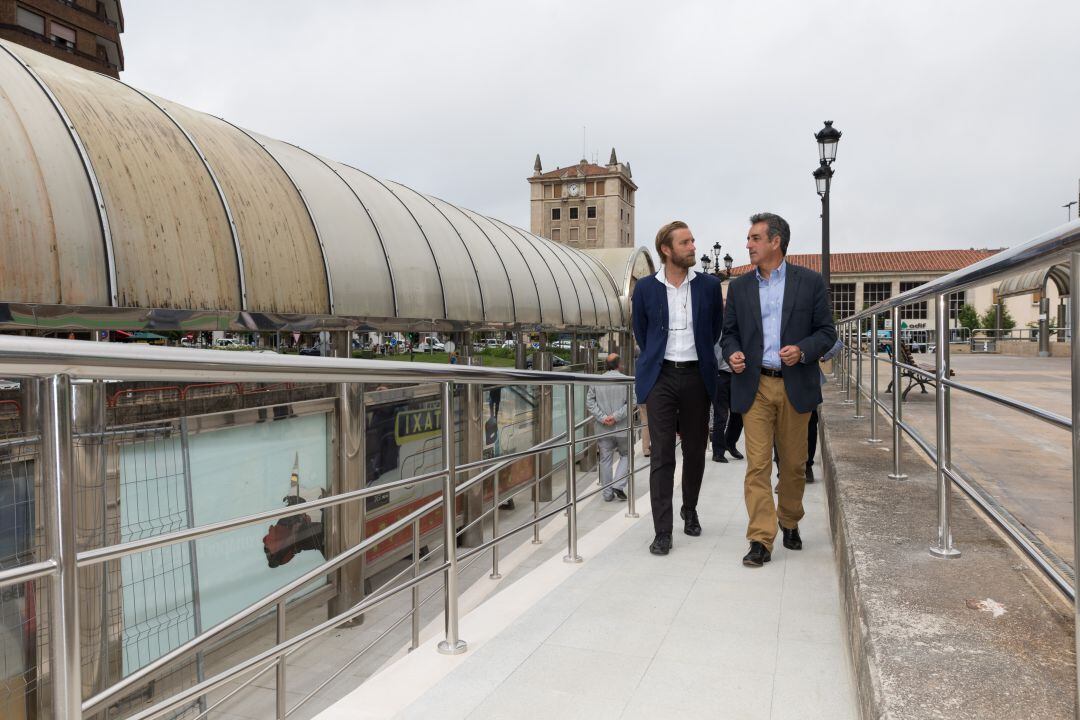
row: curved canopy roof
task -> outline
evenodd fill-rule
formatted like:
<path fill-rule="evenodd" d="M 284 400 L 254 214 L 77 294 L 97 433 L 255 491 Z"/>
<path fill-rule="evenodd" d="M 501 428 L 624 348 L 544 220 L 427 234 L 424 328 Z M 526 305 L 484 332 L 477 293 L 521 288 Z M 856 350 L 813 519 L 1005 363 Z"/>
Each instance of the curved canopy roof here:
<path fill-rule="evenodd" d="M 1048 281 L 1053 280 L 1059 297 L 1069 296 L 1070 272 L 1068 264 L 1058 264 L 1052 266 L 1008 277 L 1001 281 L 996 289 L 996 296 L 1000 299 L 1012 296 L 1030 294 L 1036 292 L 1045 292 Z"/>
<path fill-rule="evenodd" d="M 289 144 L 251 131 L 18 46 L 0 41 L 0 252 L 6 260 L 0 283 L 0 302 L 13 317 L 1 321 L 37 324 L 50 315 L 50 327 L 143 327 L 201 329 L 489 328 L 572 329 L 601 332 L 628 325 L 619 285 L 598 258 Z"/>

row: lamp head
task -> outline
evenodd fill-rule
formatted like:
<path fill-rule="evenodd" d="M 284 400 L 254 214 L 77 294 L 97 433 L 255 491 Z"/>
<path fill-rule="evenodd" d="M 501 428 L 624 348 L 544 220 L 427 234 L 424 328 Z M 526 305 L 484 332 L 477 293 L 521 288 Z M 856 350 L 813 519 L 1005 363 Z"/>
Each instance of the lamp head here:
<path fill-rule="evenodd" d="M 818 143 L 820 159 L 822 163 L 830 164 L 835 160 L 838 142 L 843 134 L 833 127 L 833 120 L 825 121 L 825 125 L 823 129 L 814 134 Z"/>

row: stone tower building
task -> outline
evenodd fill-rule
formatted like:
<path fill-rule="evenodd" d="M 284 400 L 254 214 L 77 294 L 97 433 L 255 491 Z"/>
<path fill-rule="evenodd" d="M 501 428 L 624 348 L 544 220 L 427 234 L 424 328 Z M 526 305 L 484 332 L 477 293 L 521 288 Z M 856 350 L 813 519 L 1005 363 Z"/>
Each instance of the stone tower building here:
<path fill-rule="evenodd" d="M 529 178 L 531 197 L 531 232 L 571 246 L 583 248 L 608 248 L 633 247 L 635 243 L 634 221 L 636 185 L 633 181 L 629 163 L 620 163 L 613 147 L 607 166 L 600 166 L 583 159 L 576 165 L 543 172 L 539 155 L 535 159 L 533 176 Z"/>

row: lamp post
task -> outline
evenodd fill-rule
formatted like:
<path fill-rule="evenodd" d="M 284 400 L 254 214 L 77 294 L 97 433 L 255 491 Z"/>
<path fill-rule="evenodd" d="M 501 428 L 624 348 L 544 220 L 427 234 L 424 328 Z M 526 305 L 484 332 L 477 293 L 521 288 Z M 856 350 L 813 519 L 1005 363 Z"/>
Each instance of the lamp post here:
<path fill-rule="evenodd" d="M 825 121 L 825 127 L 814 135 L 819 147 L 819 166 L 813 171 L 817 192 L 821 198 L 822 208 L 822 240 L 821 269 L 831 313 L 832 309 L 832 295 L 830 265 L 830 251 L 829 247 L 830 237 L 829 199 L 833 174 L 832 165 L 836 156 L 837 146 L 842 133 L 833 127 L 833 120 Z"/>
<path fill-rule="evenodd" d="M 712 248 L 712 255 L 702 254 L 700 261 L 706 273 L 710 273 L 719 278 L 723 281 L 729 279 L 733 263 L 733 259 L 729 254 L 725 254 L 724 258 L 720 258 L 721 246 L 718 241 Z M 723 270 L 721 270 L 721 263 L 723 263 Z"/>

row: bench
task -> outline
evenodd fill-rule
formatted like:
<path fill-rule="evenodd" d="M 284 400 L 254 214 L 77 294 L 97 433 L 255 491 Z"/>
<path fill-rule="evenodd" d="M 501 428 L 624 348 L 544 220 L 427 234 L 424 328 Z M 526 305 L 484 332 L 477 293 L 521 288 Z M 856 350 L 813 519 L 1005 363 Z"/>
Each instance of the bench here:
<path fill-rule="evenodd" d="M 936 386 L 936 380 L 902 367 L 901 372 L 901 380 L 907 377 L 908 383 L 902 392 L 902 400 L 906 400 L 907 395 L 915 386 L 919 387 L 922 394 L 927 394 L 927 386 Z M 915 361 L 909 345 L 904 342 L 900 342 L 900 362 L 930 373 L 936 373 L 936 367 L 929 367 L 921 365 Z M 890 381 L 885 393 L 891 393 L 894 384 Z M 950 367 L 949 372 L 950 377 L 955 376 L 955 371 Z"/>

